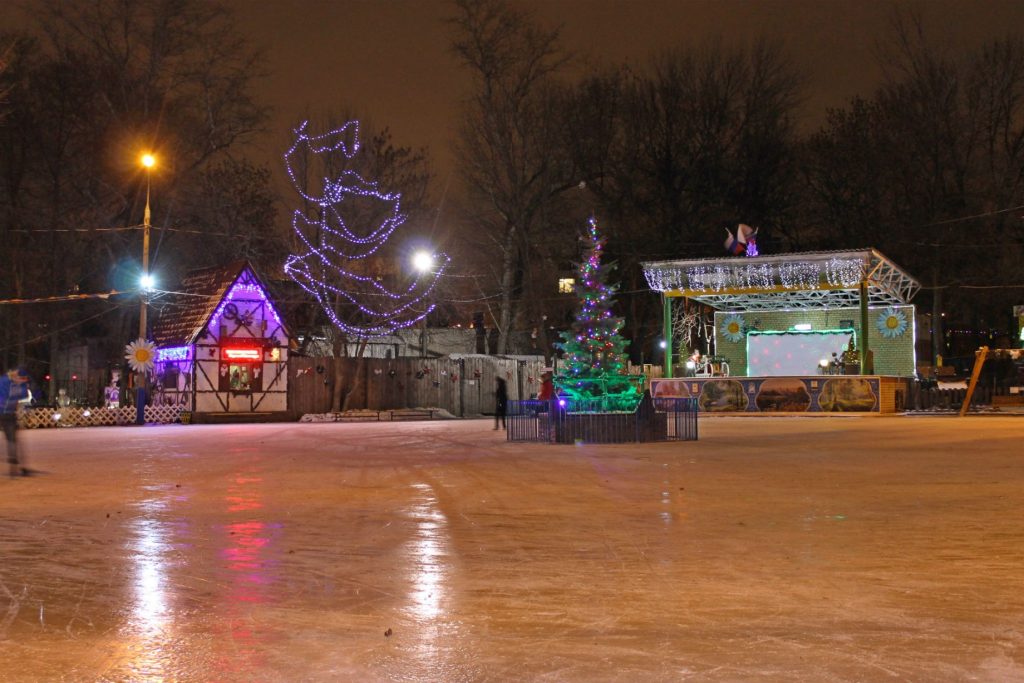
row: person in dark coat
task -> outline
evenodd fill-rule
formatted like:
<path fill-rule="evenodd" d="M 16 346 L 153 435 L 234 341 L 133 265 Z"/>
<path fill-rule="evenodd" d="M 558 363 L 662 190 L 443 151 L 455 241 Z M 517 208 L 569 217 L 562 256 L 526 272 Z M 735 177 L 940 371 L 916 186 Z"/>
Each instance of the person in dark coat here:
<path fill-rule="evenodd" d="M 32 472 L 20 464 L 17 450 L 18 404 L 29 397 L 28 384 L 29 379 L 26 372 L 23 368 L 10 371 L 0 378 L 0 424 L 5 435 L 7 443 L 7 457 L 10 468 L 10 477 L 27 476 Z"/>
<path fill-rule="evenodd" d="M 507 384 L 505 380 L 501 378 L 496 378 L 496 383 L 495 398 L 496 402 L 495 411 L 495 430 L 499 429 L 499 420 L 500 422 L 500 428 L 504 429 L 506 426 L 506 416 L 508 397 L 507 388 Z"/>

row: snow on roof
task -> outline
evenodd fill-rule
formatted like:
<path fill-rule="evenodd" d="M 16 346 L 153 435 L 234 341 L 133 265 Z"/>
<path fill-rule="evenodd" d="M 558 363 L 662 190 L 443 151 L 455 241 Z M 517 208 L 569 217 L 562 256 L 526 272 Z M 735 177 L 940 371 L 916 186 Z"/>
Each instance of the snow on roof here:
<path fill-rule="evenodd" d="M 230 287 L 241 275 L 246 268 L 251 269 L 251 265 L 246 261 L 238 261 L 227 265 L 193 270 L 183 278 L 177 290 L 154 299 L 150 306 L 158 311 L 153 321 L 150 335 L 157 346 L 176 346 L 194 343 L 199 334 L 206 325 Z"/>
<path fill-rule="evenodd" d="M 685 297 L 699 301 L 720 310 L 771 310 L 857 307 L 861 282 L 867 282 L 870 305 L 894 305 L 908 303 L 921 287 L 917 281 L 877 250 L 866 248 L 857 250 L 802 252 L 753 257 L 735 257 L 649 262 L 641 264 L 650 288 L 671 297 Z"/>

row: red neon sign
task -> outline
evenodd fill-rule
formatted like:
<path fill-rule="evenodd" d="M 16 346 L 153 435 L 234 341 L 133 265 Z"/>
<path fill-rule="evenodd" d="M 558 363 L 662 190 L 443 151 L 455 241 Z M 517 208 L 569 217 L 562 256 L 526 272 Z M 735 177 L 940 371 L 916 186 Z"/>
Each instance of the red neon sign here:
<path fill-rule="evenodd" d="M 262 357 L 261 350 L 253 348 L 223 348 L 223 354 L 225 358 L 233 360 L 260 360 Z"/>

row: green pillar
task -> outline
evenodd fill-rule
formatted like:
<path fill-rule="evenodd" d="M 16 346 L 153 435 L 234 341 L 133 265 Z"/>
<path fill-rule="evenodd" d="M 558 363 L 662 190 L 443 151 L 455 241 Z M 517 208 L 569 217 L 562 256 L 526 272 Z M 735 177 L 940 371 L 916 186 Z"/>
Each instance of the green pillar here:
<path fill-rule="evenodd" d="M 860 355 L 860 373 L 863 375 L 869 374 L 870 370 L 868 363 L 869 344 L 868 340 L 869 318 L 868 301 L 869 301 L 867 280 L 863 280 L 860 284 L 860 321 L 861 337 L 858 344 Z"/>
<path fill-rule="evenodd" d="M 663 338 L 665 342 L 665 348 L 663 373 L 663 377 L 670 378 L 673 376 L 672 371 L 673 362 L 672 353 L 672 327 L 671 304 L 671 298 L 667 296 L 663 295 Z"/>

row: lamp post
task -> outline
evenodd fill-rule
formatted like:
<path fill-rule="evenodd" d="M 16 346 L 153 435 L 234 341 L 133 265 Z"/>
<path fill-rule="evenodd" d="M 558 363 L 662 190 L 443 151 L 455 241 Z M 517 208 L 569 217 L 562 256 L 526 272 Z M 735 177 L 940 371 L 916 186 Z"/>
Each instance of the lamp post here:
<path fill-rule="evenodd" d="M 150 200 L 151 172 L 156 163 L 156 157 L 148 152 L 141 155 L 140 162 L 146 171 L 147 185 L 146 201 L 143 220 L 143 237 L 142 274 L 140 280 L 140 305 L 139 338 L 145 342 L 147 336 L 147 314 L 148 294 L 153 286 L 153 280 L 149 273 L 149 249 L 151 218 Z M 146 376 L 144 372 L 139 372 L 136 378 L 136 423 L 141 425 L 145 423 L 144 410 L 146 399 Z"/>
<path fill-rule="evenodd" d="M 424 250 L 416 252 L 413 256 L 413 267 L 418 273 L 423 274 L 430 272 L 434 267 L 434 258 L 432 254 Z M 421 351 L 423 359 L 427 357 L 427 326 L 426 315 L 422 318 L 421 339 Z"/>
<path fill-rule="evenodd" d="M 144 153 L 139 161 L 146 170 L 147 184 L 146 202 L 144 211 L 143 232 L 142 273 L 140 283 L 141 287 L 139 337 L 145 340 L 147 335 L 147 292 L 152 286 L 152 280 L 149 274 L 149 249 L 151 218 L 150 200 L 151 172 L 156 162 L 155 156 L 150 153 Z"/>

